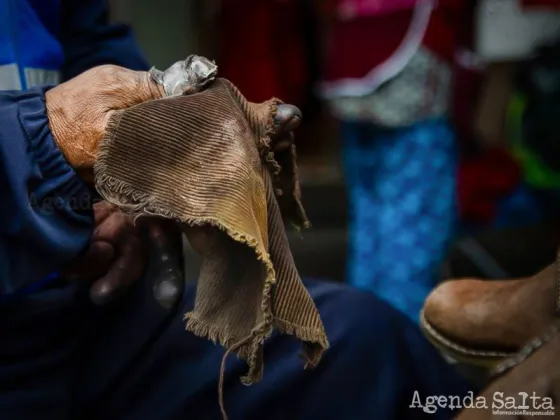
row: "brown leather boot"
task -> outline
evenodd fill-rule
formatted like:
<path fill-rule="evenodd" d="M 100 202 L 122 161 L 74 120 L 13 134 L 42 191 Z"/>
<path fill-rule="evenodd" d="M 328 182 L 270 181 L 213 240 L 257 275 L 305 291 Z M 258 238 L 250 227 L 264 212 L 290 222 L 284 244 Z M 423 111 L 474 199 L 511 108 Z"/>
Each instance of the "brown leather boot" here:
<path fill-rule="evenodd" d="M 456 420 L 488 420 L 497 418 L 512 419 L 531 419 L 540 417 L 556 419 L 560 418 L 560 364 L 557 357 L 560 352 L 560 324 L 556 323 L 550 326 L 540 338 L 533 340 L 523 347 L 518 354 L 498 367 L 498 377 L 481 393 L 471 401 L 467 400 Z"/>
<path fill-rule="evenodd" d="M 443 283 L 430 294 L 425 303 L 421 316 L 421 325 L 428 339 L 444 353 L 460 362 L 490 367 L 519 350 L 528 341 L 542 333 L 557 318 L 558 296 L 558 274 L 557 263 L 549 266 L 533 277 L 515 280 L 487 281 L 473 279 L 453 280 Z"/>

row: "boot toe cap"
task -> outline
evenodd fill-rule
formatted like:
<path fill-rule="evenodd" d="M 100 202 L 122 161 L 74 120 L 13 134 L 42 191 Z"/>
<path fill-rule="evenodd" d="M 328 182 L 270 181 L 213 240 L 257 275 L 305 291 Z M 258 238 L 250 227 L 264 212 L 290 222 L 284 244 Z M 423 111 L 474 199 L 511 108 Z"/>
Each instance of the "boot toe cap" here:
<path fill-rule="evenodd" d="M 428 297 L 425 302 L 424 309 L 424 319 L 433 328 L 446 337 L 458 339 L 463 342 L 468 341 L 468 331 L 472 329 L 473 324 L 478 324 L 478 319 L 483 312 L 482 308 L 478 308 L 480 302 L 474 295 L 481 281 L 472 279 L 462 279 L 460 280 L 450 280 L 443 283 L 436 287 Z"/>

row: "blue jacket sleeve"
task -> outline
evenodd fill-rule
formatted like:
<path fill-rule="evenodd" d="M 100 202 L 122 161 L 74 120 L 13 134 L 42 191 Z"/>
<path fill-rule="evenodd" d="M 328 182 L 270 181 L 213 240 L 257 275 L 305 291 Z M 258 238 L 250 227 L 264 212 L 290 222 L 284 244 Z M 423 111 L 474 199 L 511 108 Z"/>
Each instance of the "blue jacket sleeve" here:
<path fill-rule="evenodd" d="M 108 11 L 105 0 L 62 0 L 62 6 L 61 25 L 59 39 L 63 47 L 65 56 L 65 64 L 63 70 L 63 78 L 67 80 L 93 67 L 104 64 L 114 64 L 134 70 L 147 70 L 149 66 L 137 44 L 130 28 L 124 25 L 109 24 Z"/>
<path fill-rule="evenodd" d="M 93 227 L 92 206 L 92 196 L 88 187 L 79 180 L 58 149 L 50 131 L 46 114 L 44 94 L 48 88 L 43 87 L 20 92 L 6 91 L 0 93 L 0 295 L 13 294 L 23 287 L 38 281 L 60 268 L 83 250 L 88 243 Z"/>

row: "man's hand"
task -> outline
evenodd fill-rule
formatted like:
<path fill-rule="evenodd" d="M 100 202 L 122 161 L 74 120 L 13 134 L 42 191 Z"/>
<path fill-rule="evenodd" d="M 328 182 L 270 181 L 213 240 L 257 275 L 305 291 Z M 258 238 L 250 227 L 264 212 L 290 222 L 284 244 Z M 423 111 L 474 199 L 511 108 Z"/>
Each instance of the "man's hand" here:
<path fill-rule="evenodd" d="M 88 250 L 85 254 L 72 263 L 72 266 L 65 270 L 64 275 L 69 281 L 94 281 L 90 293 L 93 302 L 101 305 L 120 295 L 138 279 L 142 276 L 147 264 L 147 251 L 144 246 L 139 229 L 135 226 L 131 217 L 117 210 L 106 202 L 94 204 L 95 227 Z"/>
<path fill-rule="evenodd" d="M 92 167 L 96 160 L 102 138 L 105 134 L 108 121 L 114 111 L 127 108 L 146 101 L 165 97 L 164 88 L 153 80 L 148 72 L 138 72 L 111 65 L 104 65 L 92 69 L 72 79 L 53 88 L 46 93 L 46 107 L 51 131 L 58 146 L 71 166 L 87 181 L 92 181 Z"/>
<path fill-rule="evenodd" d="M 164 72 L 153 69 L 149 72 L 135 71 L 112 65 L 105 65 L 93 68 L 74 78 L 53 88 L 46 93 L 46 107 L 51 131 L 58 146 L 69 163 L 85 181 L 89 182 L 93 180 L 92 168 L 97 158 L 101 142 L 105 134 L 110 117 L 115 111 L 123 109 L 151 100 L 164 98 L 170 96 L 195 93 L 215 80 L 217 65 L 203 57 L 192 55 L 185 60 L 177 62 Z"/>

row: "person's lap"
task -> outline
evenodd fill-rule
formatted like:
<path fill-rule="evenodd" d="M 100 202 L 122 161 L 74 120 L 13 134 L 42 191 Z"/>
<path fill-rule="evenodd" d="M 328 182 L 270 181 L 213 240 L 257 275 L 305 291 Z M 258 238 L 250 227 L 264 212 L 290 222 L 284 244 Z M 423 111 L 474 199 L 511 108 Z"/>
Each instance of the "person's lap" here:
<path fill-rule="evenodd" d="M 10 308 L 0 309 L 0 317 L 5 323 L 0 341 L 0 410 L 2 420 L 31 419 L 175 419 L 220 419 L 217 385 L 223 349 L 185 331 L 183 315 L 193 304 L 194 290 L 186 290 L 183 299 L 170 311 L 164 310 L 153 299 L 150 285 L 143 281 L 123 300 L 106 309 L 92 309 L 85 295 L 75 298 L 68 290 L 66 299 L 61 291 L 49 291 L 58 305 L 56 309 L 45 307 L 45 297 L 31 299 L 41 311 L 34 313 L 28 301 L 23 315 L 15 315 Z M 299 355 L 300 344 L 290 338 L 275 336 L 265 345 L 265 370 L 263 382 L 251 387 L 244 387 L 239 380 L 245 369 L 245 363 L 232 356 L 228 362 L 224 388 L 226 409 L 231 420 L 302 418 L 343 419 L 413 419 L 428 416 L 419 409 L 411 411 L 408 407 L 416 390 L 422 395 L 462 395 L 468 387 L 440 358 L 405 317 L 373 296 L 334 284 L 306 282 L 320 310 L 331 345 L 319 367 L 305 372 Z M 441 419 L 448 416 L 441 410 Z"/>

